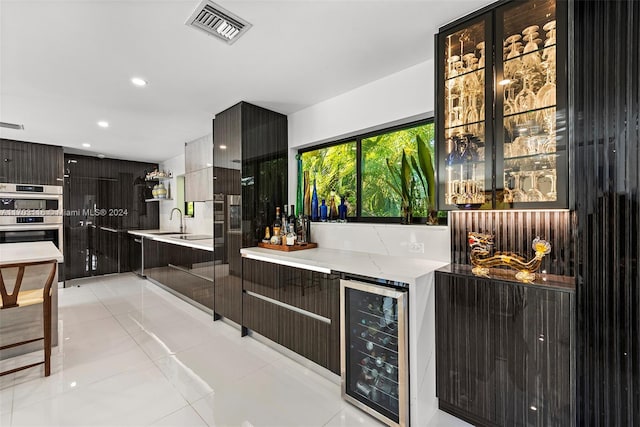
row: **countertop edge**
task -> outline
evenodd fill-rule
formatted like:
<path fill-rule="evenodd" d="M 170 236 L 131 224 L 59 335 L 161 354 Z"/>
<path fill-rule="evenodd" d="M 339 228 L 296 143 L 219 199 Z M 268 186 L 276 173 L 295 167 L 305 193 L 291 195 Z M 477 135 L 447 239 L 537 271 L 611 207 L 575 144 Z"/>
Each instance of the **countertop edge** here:
<path fill-rule="evenodd" d="M 447 264 L 439 261 L 417 258 L 408 259 L 404 257 L 390 257 L 410 263 L 396 271 L 389 269 L 388 265 L 379 266 L 382 260 L 388 260 L 389 256 L 362 252 L 321 248 L 317 248 L 292 252 L 279 252 L 274 250 L 256 247 L 241 248 L 241 255 L 246 258 L 326 273 L 342 273 L 358 275 L 365 277 L 378 278 L 415 285 L 423 282 L 423 279 L 431 274 L 436 270 Z M 333 263 L 319 256 L 321 254 L 326 257 L 328 251 L 340 258 L 349 258 L 356 262 L 361 262 L 360 267 L 353 267 L 337 261 Z M 363 269 L 364 263 L 369 269 Z M 409 270 L 416 266 L 416 270 Z M 310 257 L 305 260 L 304 256 Z M 412 272 L 407 274 L 407 270 Z M 320 258 L 319 260 L 312 258 Z"/>
<path fill-rule="evenodd" d="M 467 278 L 493 280 L 511 284 L 517 286 L 533 287 L 539 289 L 551 290 L 561 292 L 575 293 L 576 286 L 574 277 L 570 276 L 560 276 L 548 274 L 536 273 L 538 277 L 535 282 L 522 282 L 515 279 L 515 275 L 516 271 L 491 268 L 489 277 L 477 276 L 471 272 L 472 266 L 464 264 L 449 264 L 436 270 L 437 273 Z M 509 277 L 507 274 L 512 272 L 514 277 Z"/>
<path fill-rule="evenodd" d="M 150 232 L 155 230 L 128 230 L 128 234 L 144 237 L 149 239 L 165 243 L 174 244 L 176 245 L 190 247 L 195 249 L 204 250 L 212 252 L 214 251 L 213 242 L 211 246 L 199 244 L 194 240 L 191 241 L 187 240 L 178 240 L 168 237 L 169 235 L 164 236 L 160 235 L 153 234 Z M 175 232 L 175 235 L 179 235 L 179 232 Z M 161 230 L 156 230 L 155 231 L 165 232 Z"/>

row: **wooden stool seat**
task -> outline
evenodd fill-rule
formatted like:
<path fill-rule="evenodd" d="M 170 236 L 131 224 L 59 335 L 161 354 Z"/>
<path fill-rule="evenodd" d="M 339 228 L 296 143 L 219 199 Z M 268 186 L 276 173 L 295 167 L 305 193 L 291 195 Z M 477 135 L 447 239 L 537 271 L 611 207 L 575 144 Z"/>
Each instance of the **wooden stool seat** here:
<path fill-rule="evenodd" d="M 1 376 L 43 364 L 45 365 L 45 376 L 50 376 L 51 338 L 51 308 L 52 284 L 56 276 L 57 266 L 57 260 L 48 260 L 46 261 L 5 264 L 0 265 L 0 310 L 17 309 L 38 304 L 43 304 L 43 336 L 1 346 L 0 350 L 16 347 L 40 340 L 44 340 L 44 358 L 42 362 L 34 363 L 9 370 L 0 372 Z M 16 277 L 11 293 L 9 294 L 4 280 L 9 277 Z M 43 286 L 36 289 L 19 290 L 25 281 L 31 285 L 35 284 Z"/>

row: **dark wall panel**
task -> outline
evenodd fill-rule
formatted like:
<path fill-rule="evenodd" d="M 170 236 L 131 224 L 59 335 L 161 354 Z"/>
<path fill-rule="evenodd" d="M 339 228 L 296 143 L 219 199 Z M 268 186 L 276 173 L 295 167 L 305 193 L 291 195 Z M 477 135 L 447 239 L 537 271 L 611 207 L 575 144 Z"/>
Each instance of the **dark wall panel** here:
<path fill-rule="evenodd" d="M 632 0 L 615 1 L 576 1 L 574 5 L 575 41 L 573 75 L 575 126 L 575 196 L 577 211 L 576 263 L 578 304 L 578 424 L 588 426 L 640 426 L 640 283 L 638 270 L 640 246 L 639 160 L 640 62 L 640 2 Z"/>
<path fill-rule="evenodd" d="M 529 258 L 533 256 L 534 252 L 531 245 L 533 239 L 538 236 L 549 241 L 552 246 L 552 251 L 543 261 L 542 270 L 546 270 L 548 274 L 565 275 L 573 274 L 572 213 L 568 211 L 458 211 L 450 213 L 450 221 L 452 252 L 452 262 L 460 264 L 470 264 L 469 257 L 470 252 L 466 232 L 473 231 L 487 232 L 495 235 L 495 250 L 515 252 Z"/>

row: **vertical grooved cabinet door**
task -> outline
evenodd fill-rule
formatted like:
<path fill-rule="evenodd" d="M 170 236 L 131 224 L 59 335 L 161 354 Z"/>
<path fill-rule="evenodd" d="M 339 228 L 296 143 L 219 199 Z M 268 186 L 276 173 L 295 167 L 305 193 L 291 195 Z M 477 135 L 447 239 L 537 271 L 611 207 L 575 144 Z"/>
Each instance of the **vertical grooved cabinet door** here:
<path fill-rule="evenodd" d="M 243 305 L 242 322 L 243 326 L 248 328 L 258 333 L 275 342 L 280 343 L 279 328 L 279 306 L 245 293 L 243 296 Z"/>
<path fill-rule="evenodd" d="M 493 331 L 496 326 L 496 317 L 491 303 L 494 299 L 494 290 L 489 281 L 480 279 L 475 280 L 436 274 L 437 362 L 437 396 L 448 403 L 491 422 L 495 418 L 496 363 Z"/>

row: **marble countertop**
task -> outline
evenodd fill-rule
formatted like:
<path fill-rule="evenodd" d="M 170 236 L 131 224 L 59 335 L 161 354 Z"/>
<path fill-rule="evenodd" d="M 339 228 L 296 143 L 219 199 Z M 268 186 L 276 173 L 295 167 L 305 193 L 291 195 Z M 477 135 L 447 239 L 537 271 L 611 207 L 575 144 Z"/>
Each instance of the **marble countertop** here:
<path fill-rule="evenodd" d="M 360 252 L 319 248 L 289 252 L 255 247 L 241 249 L 242 257 L 326 273 L 335 272 L 342 272 L 382 279 L 407 283 L 413 285 L 417 283 L 425 276 L 448 263 L 421 258 L 398 257 Z"/>
<path fill-rule="evenodd" d="M 4 243 L 0 244 L 0 263 L 5 264 L 9 264 L 27 262 L 34 262 L 55 259 L 60 263 L 64 261 L 63 255 L 53 243 L 48 242 L 33 242 L 11 243 Z"/>
<path fill-rule="evenodd" d="M 163 234 L 161 235 L 153 233 L 171 233 L 170 230 L 157 230 L 129 230 L 129 234 L 140 236 L 154 240 L 172 244 L 190 247 L 203 250 L 212 251 L 214 250 L 213 240 L 212 236 L 206 239 L 190 240 L 184 240 L 176 238 L 179 236 L 192 236 L 196 234 L 181 234 L 178 232 L 174 232 L 171 234 Z"/>

